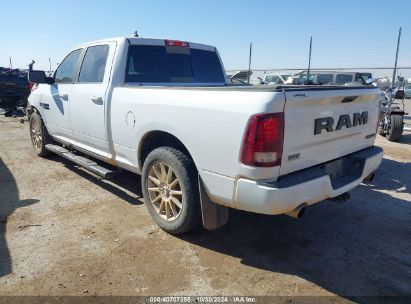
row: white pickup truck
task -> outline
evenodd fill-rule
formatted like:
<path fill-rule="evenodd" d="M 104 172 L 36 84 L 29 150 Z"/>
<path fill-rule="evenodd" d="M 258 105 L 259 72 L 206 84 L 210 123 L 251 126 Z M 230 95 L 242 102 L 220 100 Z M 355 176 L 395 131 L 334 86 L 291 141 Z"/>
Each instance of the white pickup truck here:
<path fill-rule="evenodd" d="M 378 89 L 371 86 L 265 86 L 228 86 L 223 65 L 215 47 L 196 43 L 172 40 L 139 38 L 116 38 L 92 42 L 75 47 L 63 60 L 51 78 L 42 71 L 31 71 L 29 80 L 38 84 L 29 97 L 30 136 L 35 152 L 42 157 L 54 152 L 108 179 L 116 167 L 141 174 L 142 189 L 148 211 L 158 225 L 169 233 L 178 234 L 189 231 L 202 221 L 207 230 L 221 227 L 228 219 L 228 207 L 264 214 L 286 214 L 299 218 L 307 206 L 326 199 L 340 201 L 348 198 L 348 191 L 373 177 L 383 157 L 383 149 L 373 146 L 378 122 Z"/>

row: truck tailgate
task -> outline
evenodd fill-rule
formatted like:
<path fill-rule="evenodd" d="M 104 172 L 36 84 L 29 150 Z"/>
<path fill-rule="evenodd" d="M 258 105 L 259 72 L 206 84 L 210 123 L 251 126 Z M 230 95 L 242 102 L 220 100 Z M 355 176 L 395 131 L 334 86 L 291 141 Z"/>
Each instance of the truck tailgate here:
<path fill-rule="evenodd" d="M 284 141 L 282 161 L 279 175 L 283 175 L 306 168 L 338 158 L 373 145 L 375 138 L 379 110 L 378 89 L 366 87 L 349 87 L 345 88 L 338 87 L 332 88 L 292 89 L 285 91 L 286 101 L 284 111 Z"/>

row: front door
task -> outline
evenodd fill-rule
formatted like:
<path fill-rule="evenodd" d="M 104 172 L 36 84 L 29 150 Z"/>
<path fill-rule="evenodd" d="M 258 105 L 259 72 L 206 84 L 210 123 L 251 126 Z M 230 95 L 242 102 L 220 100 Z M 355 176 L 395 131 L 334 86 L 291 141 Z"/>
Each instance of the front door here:
<path fill-rule="evenodd" d="M 70 94 L 71 98 L 70 107 L 70 123 L 73 137 L 75 141 L 79 146 L 99 155 L 107 157 L 109 149 L 108 145 L 106 120 L 107 94 L 110 79 L 112 62 L 115 50 L 115 43 L 106 43 L 99 45 L 95 45 L 88 47 L 85 51 L 78 77 L 78 82 L 74 84 Z"/>
<path fill-rule="evenodd" d="M 55 83 L 49 86 L 47 94 L 43 94 L 40 106 L 43 108 L 45 121 L 48 130 L 54 136 L 66 140 L 71 138 L 70 122 L 69 118 L 70 114 L 69 110 L 70 106 L 71 98 L 70 94 L 75 80 L 81 53 L 81 49 L 73 51 L 65 57 L 63 61 L 59 66 L 55 73 Z"/>

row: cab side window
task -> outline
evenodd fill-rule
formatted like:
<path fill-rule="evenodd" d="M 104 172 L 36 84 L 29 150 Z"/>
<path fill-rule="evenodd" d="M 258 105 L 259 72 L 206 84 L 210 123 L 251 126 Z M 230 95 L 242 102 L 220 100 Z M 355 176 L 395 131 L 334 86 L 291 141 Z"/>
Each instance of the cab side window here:
<path fill-rule="evenodd" d="M 101 45 L 97 46 L 93 46 L 88 48 L 84 57 L 80 72 L 79 79 L 80 83 L 90 82 L 94 83 L 103 81 L 109 49 L 109 45 Z"/>
<path fill-rule="evenodd" d="M 70 53 L 63 61 L 58 68 L 55 74 L 55 82 L 58 83 L 73 83 L 75 79 L 75 76 L 78 62 L 80 57 L 81 52 L 81 48 Z"/>

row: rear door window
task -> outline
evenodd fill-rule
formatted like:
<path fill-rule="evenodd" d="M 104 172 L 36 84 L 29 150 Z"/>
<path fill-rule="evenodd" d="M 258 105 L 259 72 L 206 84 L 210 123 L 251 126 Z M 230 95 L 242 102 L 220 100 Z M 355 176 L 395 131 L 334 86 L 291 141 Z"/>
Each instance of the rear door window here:
<path fill-rule="evenodd" d="M 97 83 L 103 81 L 106 64 L 109 50 L 109 45 L 100 45 L 98 46 L 93 46 L 88 48 L 84 57 L 80 72 L 79 78 L 79 82 L 92 82 Z"/>
<path fill-rule="evenodd" d="M 139 83 L 225 83 L 225 78 L 220 61 L 216 52 L 172 46 L 158 46 L 134 45 L 129 48 L 126 71 L 125 81 Z"/>
<path fill-rule="evenodd" d="M 55 82 L 58 83 L 72 83 L 74 82 L 77 69 L 77 66 L 80 58 L 81 50 L 82 49 L 79 49 L 72 52 L 68 55 L 66 57 L 63 61 L 59 66 L 55 74 Z"/>

